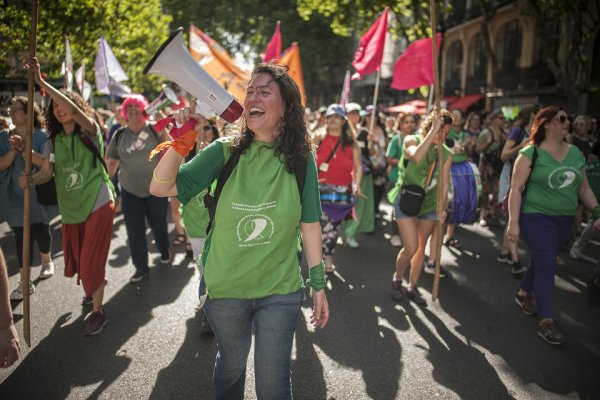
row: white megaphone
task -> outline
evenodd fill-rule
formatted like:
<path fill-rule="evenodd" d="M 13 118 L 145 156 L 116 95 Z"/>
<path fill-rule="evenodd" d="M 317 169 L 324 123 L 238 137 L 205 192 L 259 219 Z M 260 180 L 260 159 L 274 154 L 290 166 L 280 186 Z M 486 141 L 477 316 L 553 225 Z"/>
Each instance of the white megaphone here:
<path fill-rule="evenodd" d="M 177 104 L 179 101 L 176 94 L 167 84 L 163 84 L 161 94 L 149 104 L 145 111 L 145 113 L 149 116 L 154 114 L 160 110 L 172 104 Z"/>
<path fill-rule="evenodd" d="M 235 122 L 241 115 L 243 111 L 242 105 L 230 94 L 196 62 L 189 52 L 183 40 L 183 28 L 178 28 L 159 49 L 143 70 L 143 74 L 156 74 L 170 79 L 205 104 L 201 105 L 201 110 L 197 108 L 197 112 L 203 115 L 217 114 L 228 122 Z"/>

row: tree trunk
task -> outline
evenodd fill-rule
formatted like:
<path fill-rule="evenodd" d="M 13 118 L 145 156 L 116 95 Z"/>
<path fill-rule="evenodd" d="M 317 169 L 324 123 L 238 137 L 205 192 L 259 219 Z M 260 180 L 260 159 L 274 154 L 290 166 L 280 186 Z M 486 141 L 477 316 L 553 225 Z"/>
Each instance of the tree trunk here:
<path fill-rule="evenodd" d="M 481 0 L 479 1 L 483 17 L 481 25 L 481 32 L 483 40 L 485 52 L 487 59 L 488 71 L 486 80 L 487 92 L 494 92 L 496 88 L 496 78 L 498 71 L 498 62 L 492 42 L 490 30 L 490 21 L 494 15 L 495 11 L 487 0 Z M 492 97 L 485 96 L 485 109 L 490 112 L 492 108 Z"/>

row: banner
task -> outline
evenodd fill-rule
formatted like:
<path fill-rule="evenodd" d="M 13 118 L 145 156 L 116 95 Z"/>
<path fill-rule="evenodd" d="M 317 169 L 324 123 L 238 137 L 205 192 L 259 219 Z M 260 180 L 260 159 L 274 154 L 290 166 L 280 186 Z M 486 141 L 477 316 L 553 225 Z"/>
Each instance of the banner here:
<path fill-rule="evenodd" d="M 288 73 L 295 82 L 299 88 L 301 96 L 302 104 L 306 106 L 306 100 L 304 86 L 302 69 L 299 46 L 295 41 L 282 55 L 282 56 L 278 64 L 287 65 L 289 69 Z"/>
<path fill-rule="evenodd" d="M 361 38 L 356 53 L 355 51 L 354 60 L 351 65 L 356 69 L 356 73 L 352 77 L 352 79 L 360 79 L 364 76 L 370 74 L 379 70 L 383 56 L 383 52 L 384 48 L 387 29 L 387 22 L 389 7 L 386 7 L 382 14 Z"/>
<path fill-rule="evenodd" d="M 194 25 L 190 25 L 190 43 L 189 48 L 192 55 L 204 69 L 211 76 L 239 101 L 243 102 L 245 95 L 245 84 L 250 80 L 250 74 L 238 67 L 234 61 L 223 47 L 208 35 Z"/>
<path fill-rule="evenodd" d="M 280 27 L 280 21 L 277 21 L 275 31 L 269 42 L 263 55 L 261 55 L 263 62 L 267 62 L 271 60 L 277 62 L 281 57 L 282 40 L 281 36 Z"/>
<path fill-rule="evenodd" d="M 131 93 L 131 89 L 127 86 L 121 83 L 122 82 L 128 80 L 128 77 L 123 70 L 103 35 L 99 40 L 99 50 L 95 62 L 96 89 L 102 93 L 122 97 L 126 97 Z"/>
<path fill-rule="evenodd" d="M 432 38 L 426 38 L 412 42 L 402 55 L 398 59 L 394 67 L 394 72 L 391 87 L 398 90 L 405 90 L 432 85 L 434 81 L 433 53 L 432 48 Z M 439 32 L 436 37 L 437 51 L 439 55 L 441 36 Z"/>

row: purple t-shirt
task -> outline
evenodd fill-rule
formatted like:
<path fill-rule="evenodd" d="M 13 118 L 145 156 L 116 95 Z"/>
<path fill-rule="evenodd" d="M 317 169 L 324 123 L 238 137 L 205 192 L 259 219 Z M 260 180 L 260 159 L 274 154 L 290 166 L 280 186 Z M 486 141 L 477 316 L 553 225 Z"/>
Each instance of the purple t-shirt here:
<path fill-rule="evenodd" d="M 513 127 L 510 131 L 508 135 L 508 140 L 512 140 L 516 142 L 516 144 L 520 144 L 526 136 L 526 132 L 520 127 Z"/>

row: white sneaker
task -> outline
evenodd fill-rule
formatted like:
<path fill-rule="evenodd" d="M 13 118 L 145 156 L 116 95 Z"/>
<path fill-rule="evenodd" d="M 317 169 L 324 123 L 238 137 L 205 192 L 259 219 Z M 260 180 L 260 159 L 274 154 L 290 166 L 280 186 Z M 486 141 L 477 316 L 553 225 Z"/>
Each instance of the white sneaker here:
<path fill-rule="evenodd" d="M 583 249 L 583 247 L 577 239 L 573 244 L 571 248 L 569 253 L 571 258 L 576 259 L 578 259 L 582 257 Z"/>
<path fill-rule="evenodd" d="M 55 272 L 55 266 L 52 261 L 51 259 L 50 261 L 46 263 L 42 262 L 41 271 L 39 277 L 39 279 L 47 279 L 53 276 Z"/>
<path fill-rule="evenodd" d="M 325 264 L 325 272 L 328 273 L 332 273 L 335 271 L 335 267 L 333 263 L 332 256 L 325 256 L 324 255 L 323 260 Z"/>
<path fill-rule="evenodd" d="M 390 240 L 391 245 L 394 247 L 401 247 L 402 245 L 401 239 L 399 235 L 393 235 Z"/>
<path fill-rule="evenodd" d="M 10 296 L 10 300 L 22 300 L 23 298 L 23 287 L 21 283 L 22 282 L 19 282 L 18 287 L 12 292 Z M 29 294 L 32 295 L 35 291 L 35 286 L 30 280 L 29 285 Z"/>
<path fill-rule="evenodd" d="M 355 238 L 351 237 L 347 237 L 346 240 L 346 245 L 349 247 L 354 249 L 359 247 L 359 243 L 357 242 Z"/>

